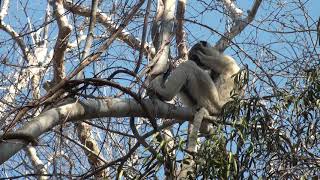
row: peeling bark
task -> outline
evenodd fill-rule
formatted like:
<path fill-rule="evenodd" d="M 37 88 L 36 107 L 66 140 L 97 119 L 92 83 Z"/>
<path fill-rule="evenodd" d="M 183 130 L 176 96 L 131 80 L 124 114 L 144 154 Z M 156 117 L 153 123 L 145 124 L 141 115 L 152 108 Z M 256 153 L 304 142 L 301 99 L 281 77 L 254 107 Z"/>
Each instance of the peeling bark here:
<path fill-rule="evenodd" d="M 92 168 L 95 169 L 102 166 L 104 163 L 103 161 L 99 159 L 96 155 L 99 155 L 100 153 L 100 149 L 97 142 L 92 136 L 91 131 L 92 131 L 92 127 L 89 125 L 85 123 L 76 123 L 76 128 L 78 137 L 81 143 L 86 147 L 92 151 L 93 152 L 84 151 Z M 102 178 L 106 177 L 106 171 L 102 170 L 95 174 L 95 177 L 98 178 Z"/>
<path fill-rule="evenodd" d="M 186 8 L 186 0 L 178 0 L 177 10 L 176 14 L 177 20 L 176 41 L 177 46 L 178 50 L 178 57 L 184 60 L 187 60 L 188 58 L 188 51 L 186 42 L 186 34 L 183 28 L 184 24 L 184 16 Z"/>
<path fill-rule="evenodd" d="M 68 20 L 65 14 L 65 11 L 62 2 L 62 0 L 56 0 L 56 1 L 52 3 L 52 4 L 54 11 L 54 15 L 57 21 L 59 31 L 56 43 L 54 49 L 54 54 L 52 59 L 53 63 L 54 75 L 54 82 L 59 82 L 63 79 L 65 75 L 64 62 L 64 55 L 67 48 L 69 38 L 72 30 L 72 26 L 68 23 Z"/>

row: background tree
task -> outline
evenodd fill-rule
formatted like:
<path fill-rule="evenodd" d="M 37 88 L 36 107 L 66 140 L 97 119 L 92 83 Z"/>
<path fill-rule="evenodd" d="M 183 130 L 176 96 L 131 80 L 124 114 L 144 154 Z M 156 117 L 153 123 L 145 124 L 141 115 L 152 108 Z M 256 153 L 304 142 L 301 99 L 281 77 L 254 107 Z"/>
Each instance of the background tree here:
<path fill-rule="evenodd" d="M 317 8 L 320 4 L 314 0 L 296 1 L 270 0 L 240 1 L 227 0 L 213 1 L 160 0 L 156 1 L 145 0 L 107 1 L 90 0 L 68 1 L 58 0 L 34 2 L 1 0 L 0 13 L 0 126 L 1 130 L 0 151 L 1 177 L 6 178 L 32 177 L 40 179 L 55 178 L 104 178 L 124 177 L 128 179 L 159 177 L 175 178 L 183 159 L 187 132 L 187 121 L 192 120 L 195 112 L 189 108 L 181 107 L 178 99 L 168 103 L 148 98 L 145 93 L 148 82 L 154 77 L 186 60 L 188 49 L 198 41 L 205 40 L 236 59 L 243 69 L 241 75 L 235 77 L 236 83 L 246 88 L 243 96 L 234 95 L 232 101 L 226 105 L 220 118 L 205 117 L 216 126 L 216 133 L 207 139 L 199 139 L 200 148 L 196 156 L 196 167 L 193 174 L 200 178 L 298 178 L 319 176 L 320 170 L 319 135 L 320 79 L 319 44 L 317 22 L 320 14 Z"/>

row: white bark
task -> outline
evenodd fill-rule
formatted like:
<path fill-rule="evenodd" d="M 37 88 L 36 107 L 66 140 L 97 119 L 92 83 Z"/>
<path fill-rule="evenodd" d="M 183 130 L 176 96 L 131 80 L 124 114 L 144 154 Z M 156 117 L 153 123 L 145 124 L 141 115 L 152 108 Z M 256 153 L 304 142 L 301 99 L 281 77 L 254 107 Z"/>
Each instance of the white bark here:
<path fill-rule="evenodd" d="M 53 63 L 54 75 L 54 82 L 57 83 L 61 81 L 65 76 L 64 58 L 65 52 L 66 52 L 69 39 L 72 30 L 72 26 L 69 23 L 67 18 L 65 14 L 65 9 L 64 9 L 62 0 L 56 0 L 56 1 L 52 3 L 52 5 L 54 12 L 54 17 L 56 18 L 59 30 L 58 35 L 54 49 L 54 54 L 52 59 Z"/>
<path fill-rule="evenodd" d="M 38 179 L 40 180 L 44 180 L 48 179 L 49 176 L 42 176 L 40 175 L 48 174 L 47 169 L 44 165 L 43 161 L 38 157 L 37 153 L 35 148 L 31 146 L 30 146 L 26 148 L 26 151 L 31 162 L 35 170 L 35 173 L 39 174 Z"/>
<path fill-rule="evenodd" d="M 6 16 L 9 5 L 9 1 L 4 1 L 2 9 L 0 13 L 0 29 L 2 29 L 6 32 L 18 43 L 21 50 L 24 54 L 25 60 L 29 66 L 20 72 L 13 72 L 13 83 L 7 87 L 8 91 L 3 98 L 3 102 L 0 102 L 0 117 L 5 115 L 4 111 L 8 104 L 13 104 L 17 93 L 27 86 L 29 80 L 31 79 L 31 86 L 32 94 L 34 99 L 40 99 L 40 74 L 43 67 L 38 64 L 45 64 L 48 49 L 47 46 L 47 31 L 45 31 L 48 27 L 47 23 L 49 14 L 49 9 L 47 9 L 46 18 L 44 24 L 44 28 L 39 29 L 35 32 L 33 28 L 29 17 L 27 16 L 28 23 L 30 32 L 32 32 L 30 37 L 33 44 L 34 49 L 34 53 L 30 51 L 26 46 L 23 40 L 20 36 L 11 26 L 6 24 L 3 22 L 4 16 Z M 36 174 L 47 174 L 47 170 L 44 166 L 43 162 L 39 158 L 34 147 L 29 146 L 26 149 L 27 154 L 34 168 Z M 42 43 L 38 45 L 37 43 L 41 41 L 39 34 L 43 31 L 44 30 L 43 36 Z M 47 179 L 47 176 L 43 176 L 39 175 L 37 179 Z M 0 128 L 7 122 L 3 121 L 0 124 Z"/>
<path fill-rule="evenodd" d="M 242 14 L 243 16 L 243 11 L 239 8 L 237 6 L 232 0 L 222 0 L 222 2 L 226 8 L 230 13 L 232 19 L 235 20 L 241 18 Z"/>
<path fill-rule="evenodd" d="M 66 104 L 46 111 L 34 118 L 24 126 L 15 132 L 27 134 L 35 138 L 48 131 L 57 125 L 66 121 L 78 121 L 86 119 L 90 119 L 106 117 L 146 117 L 147 113 L 143 111 L 140 105 L 135 101 L 131 99 L 127 99 L 109 98 L 111 99 L 99 100 L 88 100 L 80 102 L 81 101 Z M 160 101 L 143 100 L 150 113 L 154 116 L 160 118 L 168 118 L 182 120 L 188 120 L 193 118 L 193 112 L 191 108 L 176 107 L 170 104 L 164 103 Z M 13 140 L 9 140 L 0 143 L 0 164 L 2 164 L 21 149 L 28 144 L 22 140 Z"/>
<path fill-rule="evenodd" d="M 158 60 L 155 57 L 153 61 L 157 61 L 157 62 L 150 73 L 150 75 L 157 75 L 162 73 L 167 70 L 166 69 L 168 65 L 168 61 L 170 45 L 171 44 L 167 42 L 170 40 L 173 29 L 175 17 L 174 13 L 175 11 L 175 0 L 164 0 L 164 11 L 162 17 L 162 21 L 160 35 L 160 42 L 161 46 L 164 45 L 163 52 L 162 50 L 161 55 Z"/>
<path fill-rule="evenodd" d="M 40 81 L 39 76 L 41 72 L 44 68 L 43 68 L 48 62 L 47 53 L 48 49 L 47 45 L 47 31 L 45 31 L 48 27 L 48 20 L 47 17 L 44 23 L 46 25 L 34 33 L 39 34 L 44 30 L 44 35 L 42 41 L 45 42 L 41 45 L 37 45 L 36 43 L 38 43 L 37 39 L 34 39 L 35 36 L 30 36 L 32 40 L 35 44 L 34 44 L 34 53 L 29 52 L 29 50 L 20 36 L 10 25 L 4 23 L 3 19 L 5 15 L 6 17 L 9 4 L 9 1 L 4 1 L 0 14 L 0 28 L 6 32 L 16 41 L 24 55 L 28 65 L 28 67 L 24 69 L 20 72 L 15 72 L 12 76 L 13 82 L 10 86 L 6 87 L 8 91 L 4 96 L 0 102 L 0 116 L 2 117 L 6 116 L 4 112 L 8 104 L 13 104 L 17 92 L 20 92 L 23 88 L 27 86 L 29 80 L 32 79 L 33 96 L 35 99 L 39 98 L 39 94 L 40 88 L 39 83 Z M 1 127 L 7 122 L 0 122 L 0 127 Z M 48 8 L 46 16 L 50 15 L 49 9 Z M 31 33 L 34 29 L 30 29 Z M 43 66 L 39 66 L 40 63 Z"/>
<path fill-rule="evenodd" d="M 237 21 L 236 19 L 234 24 L 230 29 L 230 31 L 224 33 L 220 40 L 216 43 L 215 47 L 221 51 L 223 52 L 229 45 L 232 39 L 243 31 L 246 26 L 252 22 L 262 1 L 263 0 L 255 0 L 255 1 L 253 5 L 246 18 L 238 18 Z"/>
<path fill-rule="evenodd" d="M 2 21 L 7 14 L 8 13 L 9 1 L 10 0 L 4 0 L 3 2 L 3 6 L 1 7 L 0 16 L 0 21 Z"/>

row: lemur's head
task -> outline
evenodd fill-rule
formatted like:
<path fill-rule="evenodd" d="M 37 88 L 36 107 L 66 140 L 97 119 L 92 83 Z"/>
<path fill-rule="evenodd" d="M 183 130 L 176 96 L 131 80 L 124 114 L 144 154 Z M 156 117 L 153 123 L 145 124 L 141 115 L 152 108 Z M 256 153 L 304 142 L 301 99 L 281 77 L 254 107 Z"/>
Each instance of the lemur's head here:
<path fill-rule="evenodd" d="M 193 61 L 200 67 L 204 69 L 208 69 L 210 67 L 207 67 L 202 61 L 204 60 L 199 57 L 201 57 L 199 53 L 201 52 L 203 55 L 210 56 L 211 54 L 209 53 L 210 49 L 214 48 L 207 42 L 205 41 L 200 41 L 192 47 L 189 51 L 188 55 L 188 59 Z"/>

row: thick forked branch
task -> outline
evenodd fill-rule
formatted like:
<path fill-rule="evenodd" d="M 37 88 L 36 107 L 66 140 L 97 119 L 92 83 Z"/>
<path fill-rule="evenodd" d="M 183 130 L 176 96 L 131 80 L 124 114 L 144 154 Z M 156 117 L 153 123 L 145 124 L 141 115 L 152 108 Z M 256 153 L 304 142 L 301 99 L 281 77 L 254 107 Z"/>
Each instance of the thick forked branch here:
<path fill-rule="evenodd" d="M 254 4 L 249 13 L 247 17 L 243 19 L 241 18 L 235 22 L 230 31 L 225 33 L 224 34 L 220 40 L 219 40 L 215 46 L 218 49 L 222 52 L 229 46 L 231 40 L 240 33 L 241 33 L 244 28 L 253 21 L 254 18 L 260 5 L 262 1 L 263 0 L 255 0 Z"/>
<path fill-rule="evenodd" d="M 54 82 L 59 82 L 63 79 L 65 75 L 64 68 L 64 55 L 67 48 L 68 41 L 71 33 L 72 28 L 68 21 L 67 17 L 65 15 L 65 11 L 62 2 L 64 0 L 57 0 L 52 4 L 54 11 L 54 15 L 57 20 L 59 31 L 57 39 L 54 50 L 54 53 L 52 61 L 53 61 L 54 75 Z"/>
<path fill-rule="evenodd" d="M 109 98 L 111 99 L 99 100 L 94 100 L 78 101 L 45 111 L 38 116 L 34 118 L 24 126 L 15 132 L 16 133 L 26 134 L 33 138 L 37 138 L 42 134 L 50 130 L 57 125 L 66 121 L 78 121 L 86 119 L 90 119 L 106 117 L 147 117 L 147 114 L 136 100 L 129 99 Z M 143 100 L 148 110 L 154 117 L 165 118 L 172 118 L 180 120 L 189 120 L 193 118 L 193 110 L 190 108 L 176 107 L 176 106 L 159 101 Z M 0 164 L 2 164 L 21 149 L 27 145 L 26 141 L 15 139 L 0 142 Z"/>

